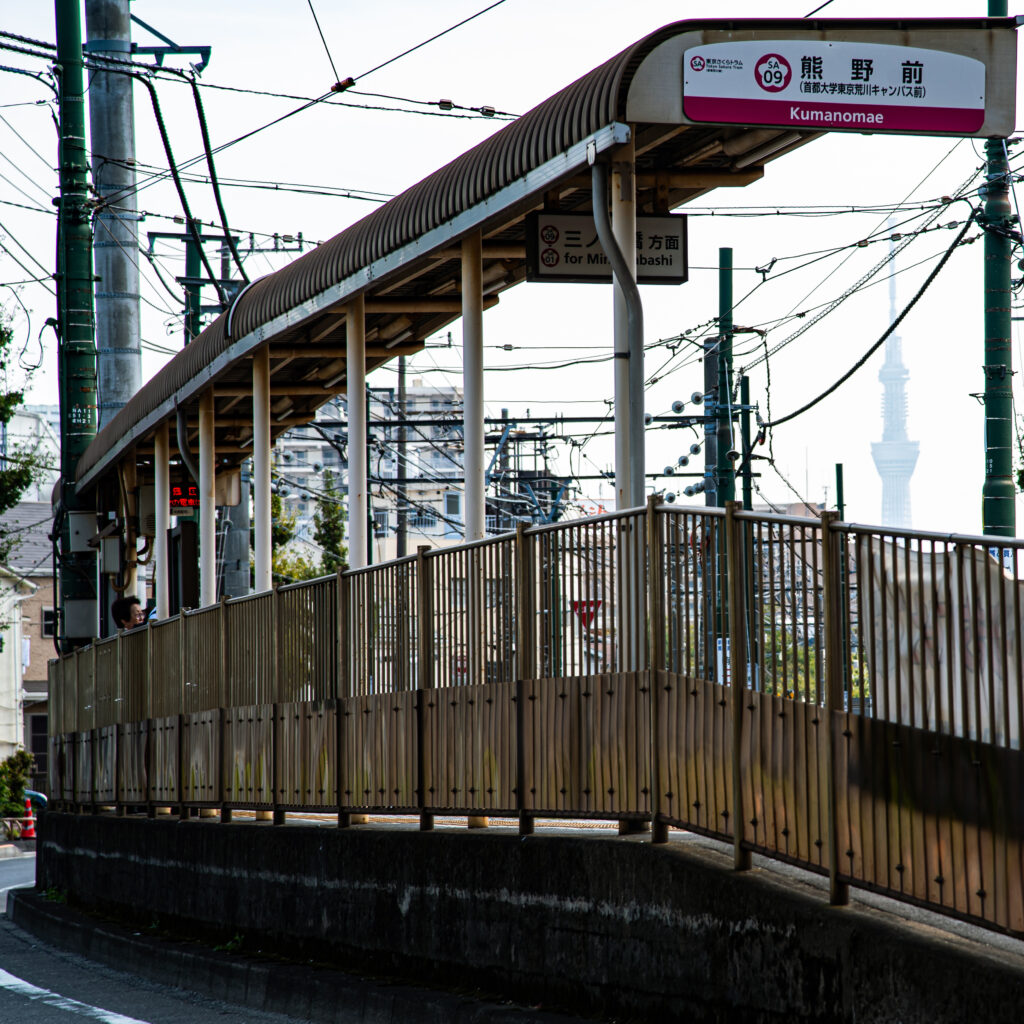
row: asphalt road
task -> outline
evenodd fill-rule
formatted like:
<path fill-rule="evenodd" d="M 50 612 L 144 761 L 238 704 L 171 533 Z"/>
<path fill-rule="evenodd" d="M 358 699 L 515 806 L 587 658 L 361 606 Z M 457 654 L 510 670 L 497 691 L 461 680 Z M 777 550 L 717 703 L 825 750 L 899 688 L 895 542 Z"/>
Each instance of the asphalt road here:
<path fill-rule="evenodd" d="M 233 1024 L 292 1024 L 296 1018 L 260 1012 L 223 1003 L 133 977 L 41 943 L 29 934 L 15 927 L 4 915 L 0 920 L 0 1022 L 15 1024 L 75 1024 L 76 1020 L 97 1022 L 101 1024 Z M 8 888 L 34 884 L 35 856 L 0 859 L 0 905 L 5 911 Z"/>

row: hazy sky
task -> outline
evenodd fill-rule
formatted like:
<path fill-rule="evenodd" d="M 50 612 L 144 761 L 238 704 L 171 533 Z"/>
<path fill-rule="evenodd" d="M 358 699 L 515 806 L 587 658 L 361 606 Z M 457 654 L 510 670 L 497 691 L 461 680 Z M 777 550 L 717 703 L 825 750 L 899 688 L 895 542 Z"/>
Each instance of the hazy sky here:
<path fill-rule="evenodd" d="M 299 183 L 391 195 L 404 189 L 502 127 L 492 119 L 393 112 L 399 97 L 522 113 L 645 34 L 680 17 L 803 17 L 815 3 L 682 4 L 647 0 L 628 5 L 608 0 L 510 0 L 432 44 L 370 75 L 370 69 L 487 5 L 481 0 L 355 4 L 313 0 L 339 77 L 358 78 L 345 106 L 321 104 L 224 151 L 216 161 L 221 178 Z M 702 368 L 693 343 L 670 348 L 657 342 L 705 324 L 717 313 L 717 248 L 733 246 L 736 276 L 736 324 L 766 328 L 769 349 L 807 321 L 781 319 L 834 300 L 868 273 L 889 251 L 885 241 L 858 248 L 855 243 L 881 231 L 893 207 L 904 232 L 924 223 L 922 207 L 961 188 L 981 166 L 981 143 L 944 138 L 916 138 L 836 133 L 770 164 L 762 181 L 743 189 L 720 189 L 689 207 L 691 282 L 679 287 L 644 287 L 648 373 L 661 378 L 647 392 L 647 411 L 660 415 L 702 386 Z M 900 329 L 908 371 L 909 436 L 922 444 L 912 484 L 914 526 L 944 531 L 980 531 L 983 437 L 982 407 L 970 393 L 983 390 L 982 244 L 961 248 Z M 611 288 L 600 285 L 523 284 L 509 291 L 484 317 L 487 413 L 590 414 L 605 411 L 613 389 L 611 360 L 555 369 L 544 366 L 609 355 L 611 343 Z M 336 80 L 306 0 L 136 1 L 132 12 L 178 42 L 213 45 L 203 82 L 304 96 L 321 96 Z M 848 519 L 879 522 L 880 486 L 869 446 L 881 437 L 881 351 L 834 396 L 774 433 L 777 473 L 765 465 L 761 489 L 774 502 L 834 499 L 834 464 L 844 463 Z M 0 199 L 35 208 L 0 205 L 5 244 L 35 270 L 12 240 L 22 243 L 44 266 L 51 266 L 54 241 L 49 199 L 55 192 L 55 134 L 43 85 L 0 71 Z M 863 290 L 769 359 L 771 413 L 783 415 L 830 385 L 889 325 L 888 269 Z M 223 191 L 233 229 L 327 239 L 376 207 L 375 201 L 229 187 Z M 203 95 L 215 147 L 296 107 L 297 101 L 206 89 Z M 153 375 L 180 344 L 180 307 L 144 265 L 144 378 Z M 940 229 L 915 239 L 897 261 L 897 305 L 903 307 L 956 234 Z M 157 84 L 178 162 L 202 152 L 188 87 L 162 81 Z M 7 31 L 54 40 L 52 4 L 0 1 L 0 22 Z M 54 300 L 40 284 L 16 286 L 31 316 L 31 331 L 9 288 L 0 289 L 20 337 L 31 337 L 30 350 Z M 461 374 L 456 322 L 452 349 L 429 347 L 411 366 L 411 376 L 442 386 Z M 149 213 L 140 230 L 168 231 L 179 204 L 171 186 L 162 182 L 140 191 L 139 206 Z M 139 163 L 166 166 L 147 97 L 135 90 Z M 673 463 L 695 438 L 687 431 L 648 432 L 648 471 Z M 986 5 L 907 0 L 899 16 L 985 15 Z M 571 469 L 587 474 L 611 465 L 611 441 L 598 436 L 572 454 Z M 29 400 L 56 402 L 54 336 L 46 332 L 44 361 Z M 895 14 L 891 4 L 834 0 L 821 15 L 879 17 Z M 208 185 L 186 185 L 193 211 L 205 221 L 217 219 Z M 763 361 L 750 370 L 754 398 L 767 418 L 769 378 Z M 737 369 L 765 350 L 758 334 L 737 338 Z M 167 279 L 184 272 L 181 251 L 164 245 L 160 265 Z M 252 256 L 249 276 L 265 274 L 288 257 Z M 24 281 L 26 274 L 0 252 L 0 282 Z M 0 64 L 43 70 L 44 62 L 6 51 Z M 957 202 L 936 223 L 962 222 L 969 207 Z M 374 386 L 393 386 L 396 374 L 386 367 L 370 376 Z M 821 210 L 868 206 L 871 211 L 818 217 Z M 1019 324 L 1014 324 L 1014 362 L 1022 366 Z M 157 42 L 137 28 L 136 42 Z"/>

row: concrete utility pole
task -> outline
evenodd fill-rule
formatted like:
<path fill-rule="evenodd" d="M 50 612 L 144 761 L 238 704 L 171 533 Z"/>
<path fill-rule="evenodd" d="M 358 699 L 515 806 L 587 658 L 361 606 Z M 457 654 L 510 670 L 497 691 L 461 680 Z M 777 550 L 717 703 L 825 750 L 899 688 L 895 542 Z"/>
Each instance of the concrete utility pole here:
<path fill-rule="evenodd" d="M 132 78 L 120 72 L 93 71 L 89 86 L 89 113 L 94 188 L 100 200 L 111 199 L 111 206 L 98 211 L 93 244 L 96 279 L 95 289 L 98 362 L 98 425 L 101 430 L 137 391 L 141 385 L 139 244 L 137 223 L 134 120 Z M 127 60 L 131 55 L 129 0 L 85 0 L 87 53 Z"/>
<path fill-rule="evenodd" d="M 63 651 L 97 635 L 97 589 L 95 553 L 82 542 L 95 532 L 95 513 L 80 508 L 76 491 L 77 463 L 96 433 L 96 358 L 93 295 L 92 237 L 88 188 L 88 155 L 85 144 L 84 77 L 79 0 L 55 0 L 60 110 L 57 299 L 58 306 L 61 437 L 61 520 L 59 584 L 60 593 L 59 640 Z"/>
<path fill-rule="evenodd" d="M 987 164 L 984 215 L 984 290 L 985 352 L 984 356 L 985 478 L 983 489 L 983 533 L 1001 536 L 1014 536 L 1016 491 L 1012 475 L 1013 463 L 1011 312 L 1011 265 L 1012 243 L 1006 232 L 1014 226 L 1009 198 L 1009 173 L 1005 139 L 993 138 L 986 141 Z M 1007 0 L 988 0 L 989 17 L 1007 17 Z"/>

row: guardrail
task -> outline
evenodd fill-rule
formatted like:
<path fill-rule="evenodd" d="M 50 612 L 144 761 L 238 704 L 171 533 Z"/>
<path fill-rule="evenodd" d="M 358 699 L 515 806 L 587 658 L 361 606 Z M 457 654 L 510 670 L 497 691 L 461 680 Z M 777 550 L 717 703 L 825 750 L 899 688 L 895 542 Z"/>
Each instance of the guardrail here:
<path fill-rule="evenodd" d="M 364 812 L 417 813 L 426 828 L 437 814 L 516 815 L 525 834 L 538 816 L 652 822 L 655 842 L 676 826 L 732 842 L 740 869 L 755 851 L 829 874 L 832 900 L 843 901 L 847 885 L 869 888 L 1012 933 L 1024 935 L 1024 726 L 1021 541 L 914 533 L 819 520 L 748 514 L 738 509 L 645 509 L 530 529 L 234 600 L 111 637 L 51 663 L 51 790 L 59 806 L 78 809 L 176 807 L 183 816 L 202 808 L 270 810 L 278 823 L 293 809 L 337 813 L 341 824 Z"/>

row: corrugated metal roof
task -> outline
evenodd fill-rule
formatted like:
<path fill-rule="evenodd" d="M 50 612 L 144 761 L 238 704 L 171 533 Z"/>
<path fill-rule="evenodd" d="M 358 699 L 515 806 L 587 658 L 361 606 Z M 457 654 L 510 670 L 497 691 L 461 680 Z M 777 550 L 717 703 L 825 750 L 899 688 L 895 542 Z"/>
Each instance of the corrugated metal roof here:
<path fill-rule="evenodd" d="M 428 258 L 432 252 L 457 243 L 458 220 L 601 132 L 626 120 L 627 93 L 638 66 L 655 47 L 677 35 L 706 29 L 729 33 L 735 28 L 814 31 L 821 27 L 870 27 L 869 21 L 771 21 L 681 21 L 645 37 L 311 252 L 245 289 L 229 314 L 222 315 L 153 377 L 96 437 L 79 462 L 77 478 L 91 487 L 125 448 L 142 440 L 169 413 L 168 404 L 177 398 L 192 399 L 210 382 L 244 388 L 250 371 L 241 358 L 267 340 L 308 349 L 308 355 L 291 353 L 281 384 L 295 383 L 293 411 L 300 417 L 344 389 L 337 354 L 325 351 L 324 338 L 337 344 L 344 336 L 343 320 L 331 311 L 347 281 L 345 296 L 361 290 L 369 297 L 388 289 L 388 298 L 453 296 L 437 264 Z M 662 125 L 635 125 L 637 145 L 652 169 L 731 169 L 723 153 L 744 128 L 688 125 L 679 139 Z M 401 316 L 377 315 L 372 323 L 384 342 L 366 359 L 369 369 L 400 353 L 386 347 L 402 336 L 400 330 L 388 331 Z M 403 333 L 420 339 L 456 318 L 457 311 L 418 311 L 414 328 Z M 792 140 L 758 162 L 763 164 L 815 136 L 789 129 L 774 133 Z M 490 290 L 492 296 L 524 278 L 514 267 Z M 707 191 L 713 183 L 673 193 L 675 204 Z M 535 194 L 521 196 L 521 213 L 538 202 Z M 501 240 L 523 239 L 521 227 L 507 230 Z M 589 192 L 571 201 L 578 210 L 589 204 Z M 508 223 L 508 218 L 490 222 L 494 230 Z M 234 392 L 226 407 L 236 406 L 241 397 Z M 772 135 L 774 131 L 760 129 L 751 135 Z M 727 141 L 714 155 L 714 142 Z M 983 19 L 973 19 L 972 26 L 983 27 Z M 934 18 L 932 27 L 947 23 Z"/>
<path fill-rule="evenodd" d="M 232 315 L 232 335 L 241 337 L 310 299 L 359 270 L 448 221 L 619 117 L 625 96 L 621 78 L 639 50 L 646 51 L 673 31 L 666 28 L 630 47 L 478 145 L 290 265 L 256 282 L 241 296 Z M 97 460 L 131 430 L 148 411 L 168 400 L 227 348 L 226 314 L 222 315 L 143 387 L 96 437 L 79 462 L 78 477 L 84 477 Z"/>

